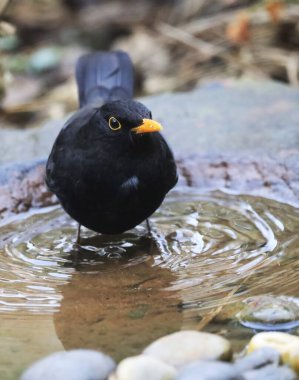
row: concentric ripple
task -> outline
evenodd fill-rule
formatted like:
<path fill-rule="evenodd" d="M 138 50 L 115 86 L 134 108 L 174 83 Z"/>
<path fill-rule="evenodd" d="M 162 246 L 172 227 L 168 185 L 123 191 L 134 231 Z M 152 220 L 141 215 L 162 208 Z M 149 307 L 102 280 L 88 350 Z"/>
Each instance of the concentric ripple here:
<path fill-rule="evenodd" d="M 142 261 L 151 262 L 149 266 L 158 266 L 169 270 L 175 274 L 175 279 L 167 289 L 180 294 L 184 306 L 195 310 L 214 307 L 227 301 L 228 294 L 230 302 L 241 296 L 265 293 L 299 296 L 298 284 L 299 262 L 297 256 L 299 248 L 299 211 L 294 207 L 266 199 L 247 196 L 230 195 L 218 192 L 207 194 L 200 194 L 190 191 L 172 192 L 161 208 L 151 220 L 155 242 L 146 236 L 145 226 L 140 226 L 125 234 L 114 236 L 102 236 L 83 230 L 83 246 L 79 249 L 75 246 L 76 225 L 58 206 L 25 214 L 1 226 L 0 267 L 0 312 L 10 312 L 20 310 L 40 314 L 58 311 L 62 299 L 61 286 L 68 283 L 72 277 L 81 272 L 94 274 L 113 270 L 112 261 L 116 261 L 125 267 L 129 265 L 133 267 Z"/>
<path fill-rule="evenodd" d="M 155 217 L 157 239 L 162 253 L 160 257 L 156 257 L 156 264 L 169 268 L 177 273 L 177 279 L 170 289 L 180 291 L 185 307 L 202 310 L 211 308 L 241 299 L 248 295 L 263 294 L 267 293 L 281 295 L 285 294 L 298 296 L 299 264 L 298 256 L 299 248 L 299 211 L 294 207 L 271 200 L 248 196 L 238 196 L 225 194 L 218 192 L 203 195 L 190 192 L 175 195 L 169 198 L 167 203 Z"/>
<path fill-rule="evenodd" d="M 59 206 L 29 213 L 1 227 L 2 243 L 0 247 L 0 312 L 11 312 L 19 310 L 40 314 L 57 312 L 62 298 L 59 288 L 68 282 L 78 269 L 87 272 L 96 264 L 103 264 L 106 260 L 111 261 L 122 258 L 129 250 L 135 249 L 139 250 L 139 242 L 145 232 L 143 227 L 137 227 L 133 233 L 127 233 L 120 236 L 107 237 L 97 236 L 94 240 L 97 245 L 89 245 L 88 242 L 95 233 L 85 230 L 84 247 L 79 249 L 75 243 L 77 228 L 77 224 L 68 217 Z"/>

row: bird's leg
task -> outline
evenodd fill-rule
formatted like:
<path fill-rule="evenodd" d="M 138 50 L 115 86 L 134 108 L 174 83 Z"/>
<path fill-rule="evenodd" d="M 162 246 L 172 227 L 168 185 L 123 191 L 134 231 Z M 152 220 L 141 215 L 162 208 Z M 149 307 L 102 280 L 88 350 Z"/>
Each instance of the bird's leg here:
<path fill-rule="evenodd" d="M 157 252 L 157 243 L 155 234 L 152 229 L 150 223 L 149 219 L 146 219 L 146 224 L 148 233 L 147 237 L 151 239 L 150 240 L 149 255 L 151 256 L 155 255 Z"/>
<path fill-rule="evenodd" d="M 80 240 L 81 242 L 80 235 L 81 224 L 79 222 L 77 231 L 76 244 L 79 245 L 80 245 Z"/>
<path fill-rule="evenodd" d="M 152 232 L 149 220 L 147 217 L 146 221 L 147 231 L 149 236 L 152 236 Z"/>

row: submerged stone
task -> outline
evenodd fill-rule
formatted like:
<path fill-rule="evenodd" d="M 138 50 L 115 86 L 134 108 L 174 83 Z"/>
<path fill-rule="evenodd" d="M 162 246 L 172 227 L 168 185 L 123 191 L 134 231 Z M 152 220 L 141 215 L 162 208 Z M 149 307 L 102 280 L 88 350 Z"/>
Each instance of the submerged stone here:
<path fill-rule="evenodd" d="M 89 379 L 97 380 L 106 380 L 109 375 L 115 368 L 115 363 L 112 358 L 100 352 L 84 349 L 79 349 L 63 352 L 58 352 L 48 356 L 38 361 L 26 370 L 21 377 L 21 380 L 91 380 Z"/>
<path fill-rule="evenodd" d="M 299 305 L 294 298 L 282 296 L 278 297 L 265 295 L 247 298 L 244 302 L 245 306 L 236 316 L 241 324 L 247 327 L 262 330 L 287 330 L 299 326 Z"/>
<path fill-rule="evenodd" d="M 167 363 L 176 367 L 180 367 L 196 360 L 215 359 L 219 359 L 228 360 L 231 356 L 231 346 L 229 341 L 220 336 L 208 333 L 186 330 L 167 335 L 155 341 L 144 349 L 143 354 L 155 357 Z"/>

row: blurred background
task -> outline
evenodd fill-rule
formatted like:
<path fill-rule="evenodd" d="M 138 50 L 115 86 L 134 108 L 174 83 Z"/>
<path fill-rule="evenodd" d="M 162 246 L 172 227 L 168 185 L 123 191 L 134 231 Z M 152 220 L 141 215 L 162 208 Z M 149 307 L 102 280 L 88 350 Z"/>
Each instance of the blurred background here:
<path fill-rule="evenodd" d="M 23 128 L 43 125 L 48 119 L 60 119 L 77 108 L 77 93 L 74 77 L 75 62 L 80 55 L 95 50 L 123 49 L 130 54 L 136 69 L 136 96 L 173 91 L 187 91 L 208 81 L 225 81 L 237 78 L 252 78 L 256 80 L 273 79 L 298 87 L 299 83 L 299 0 L 293 0 L 101 0 L 0 0 L 0 124 L 2 128 Z"/>

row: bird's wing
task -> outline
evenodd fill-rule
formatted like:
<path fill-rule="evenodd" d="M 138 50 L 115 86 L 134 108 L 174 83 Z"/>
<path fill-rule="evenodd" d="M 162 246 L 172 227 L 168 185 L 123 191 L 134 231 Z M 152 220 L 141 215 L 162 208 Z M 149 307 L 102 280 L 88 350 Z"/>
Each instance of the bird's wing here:
<path fill-rule="evenodd" d="M 76 68 L 76 78 L 79 91 L 79 98 L 80 108 L 88 104 L 91 105 L 95 104 L 100 106 L 109 101 L 124 99 L 133 97 L 134 78 L 132 62 L 127 54 L 119 51 L 113 52 L 98 52 L 85 55 L 78 60 Z"/>

